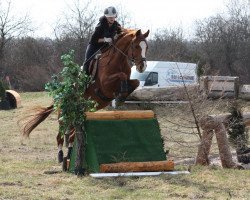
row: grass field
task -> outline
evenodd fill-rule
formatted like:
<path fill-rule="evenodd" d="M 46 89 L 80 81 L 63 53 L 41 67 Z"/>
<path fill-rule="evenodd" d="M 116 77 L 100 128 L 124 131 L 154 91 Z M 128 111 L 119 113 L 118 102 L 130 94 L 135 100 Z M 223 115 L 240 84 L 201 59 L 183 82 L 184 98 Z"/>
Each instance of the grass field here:
<path fill-rule="evenodd" d="M 243 170 L 223 169 L 219 166 L 199 167 L 201 166 L 191 166 L 191 174 L 187 175 L 164 175 L 156 177 L 111 178 L 101 179 L 92 178 L 88 176 L 79 178 L 72 174 L 61 172 L 61 167 L 57 162 L 57 153 L 56 138 L 58 127 L 57 118 L 56 114 L 52 114 L 46 121 L 39 125 L 31 135 L 29 139 L 21 138 L 20 131 L 16 122 L 29 112 L 31 108 L 38 105 L 43 106 L 48 106 L 52 101 L 44 91 L 39 93 L 21 93 L 22 103 L 22 107 L 18 109 L 7 111 L 0 111 L 0 200 L 5 199 L 21 200 L 30 199 L 49 199 L 47 200 L 68 199 L 223 199 L 250 199 L 250 170 Z M 154 110 L 159 121 L 166 148 L 170 150 L 170 156 L 176 160 L 187 158 L 194 158 L 197 152 L 197 146 L 198 140 L 196 136 L 182 133 L 181 131 L 177 134 L 180 129 L 169 122 L 172 119 L 180 120 L 184 121 L 178 113 L 184 113 L 185 106 L 151 106 L 149 108 Z M 227 102 L 218 103 L 217 108 L 213 107 L 212 112 L 222 112 Z M 183 164 L 176 166 L 176 170 L 187 170 L 188 166 Z M 243 102 L 244 110 L 250 111 L 250 106 L 249 102 Z M 217 155 L 216 141 L 211 152 Z M 59 173 L 51 174 L 46 172 L 57 171 Z M 139 109 L 133 106 L 125 109 Z"/>

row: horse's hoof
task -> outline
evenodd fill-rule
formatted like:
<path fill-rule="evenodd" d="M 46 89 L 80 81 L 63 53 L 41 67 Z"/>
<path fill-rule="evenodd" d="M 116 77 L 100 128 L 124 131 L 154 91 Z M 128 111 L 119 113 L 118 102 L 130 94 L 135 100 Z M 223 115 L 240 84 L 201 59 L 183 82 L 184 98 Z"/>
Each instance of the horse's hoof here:
<path fill-rule="evenodd" d="M 80 176 L 84 176 L 85 172 L 85 169 L 83 168 L 78 168 L 80 169 L 75 169 L 75 175 Z"/>
<path fill-rule="evenodd" d="M 63 151 L 61 149 L 58 153 L 58 162 L 61 163 L 63 162 Z"/>
<path fill-rule="evenodd" d="M 63 158 L 62 167 L 63 172 L 64 171 L 68 171 L 67 161 L 67 157 L 65 157 Z"/>
<path fill-rule="evenodd" d="M 117 107 L 122 106 L 125 102 L 126 99 L 124 98 L 118 97 L 120 98 L 116 98 L 115 101 L 115 107 Z"/>

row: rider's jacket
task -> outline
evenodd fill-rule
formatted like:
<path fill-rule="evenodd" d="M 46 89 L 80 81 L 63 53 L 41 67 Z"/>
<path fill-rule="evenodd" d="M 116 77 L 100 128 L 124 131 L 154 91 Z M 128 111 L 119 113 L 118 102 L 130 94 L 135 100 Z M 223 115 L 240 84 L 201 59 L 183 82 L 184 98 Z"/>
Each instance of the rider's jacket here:
<path fill-rule="evenodd" d="M 116 20 L 109 28 L 109 25 L 106 17 L 104 16 L 102 16 L 99 20 L 99 22 L 95 28 L 95 29 L 94 33 L 93 33 L 89 43 L 90 44 L 94 45 L 99 48 L 103 46 L 103 43 L 98 43 L 98 40 L 101 38 L 107 37 L 112 38 L 117 34 L 121 33 L 121 26 Z"/>

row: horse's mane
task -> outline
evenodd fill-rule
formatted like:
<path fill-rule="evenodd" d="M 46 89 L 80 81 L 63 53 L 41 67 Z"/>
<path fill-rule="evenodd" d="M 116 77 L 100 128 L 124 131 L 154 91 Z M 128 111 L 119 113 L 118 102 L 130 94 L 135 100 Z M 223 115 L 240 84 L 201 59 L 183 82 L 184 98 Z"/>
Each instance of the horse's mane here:
<path fill-rule="evenodd" d="M 118 36 L 117 40 L 115 41 L 117 41 L 122 38 L 123 38 L 128 35 L 134 36 L 137 30 L 131 29 L 124 29 L 123 27 L 122 31 Z"/>
<path fill-rule="evenodd" d="M 122 33 L 123 32 L 127 34 L 135 34 L 137 30 L 133 29 L 122 29 Z"/>

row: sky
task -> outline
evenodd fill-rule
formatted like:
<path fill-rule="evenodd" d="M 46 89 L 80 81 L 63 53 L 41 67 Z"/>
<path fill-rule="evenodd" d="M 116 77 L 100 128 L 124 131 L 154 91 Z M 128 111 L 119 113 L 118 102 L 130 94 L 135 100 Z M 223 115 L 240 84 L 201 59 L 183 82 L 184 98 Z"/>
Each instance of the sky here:
<path fill-rule="evenodd" d="M 227 3 L 231 0 L 91 0 L 91 6 L 95 7 L 95 11 L 101 15 L 104 9 L 109 6 L 121 7 L 124 11 L 129 14 L 133 24 L 136 24 L 137 28 L 140 28 L 145 31 L 150 28 L 151 33 L 159 29 L 180 27 L 184 30 L 186 35 L 192 34 L 193 27 L 195 20 L 197 20 L 212 16 L 218 13 L 222 13 L 225 11 Z M 53 34 L 53 28 L 58 18 L 61 17 L 69 5 L 71 5 L 74 0 L 12 0 L 12 3 L 18 14 L 20 14 L 28 12 L 35 25 L 38 29 L 34 33 L 35 36 L 42 37 L 51 37 Z"/>

